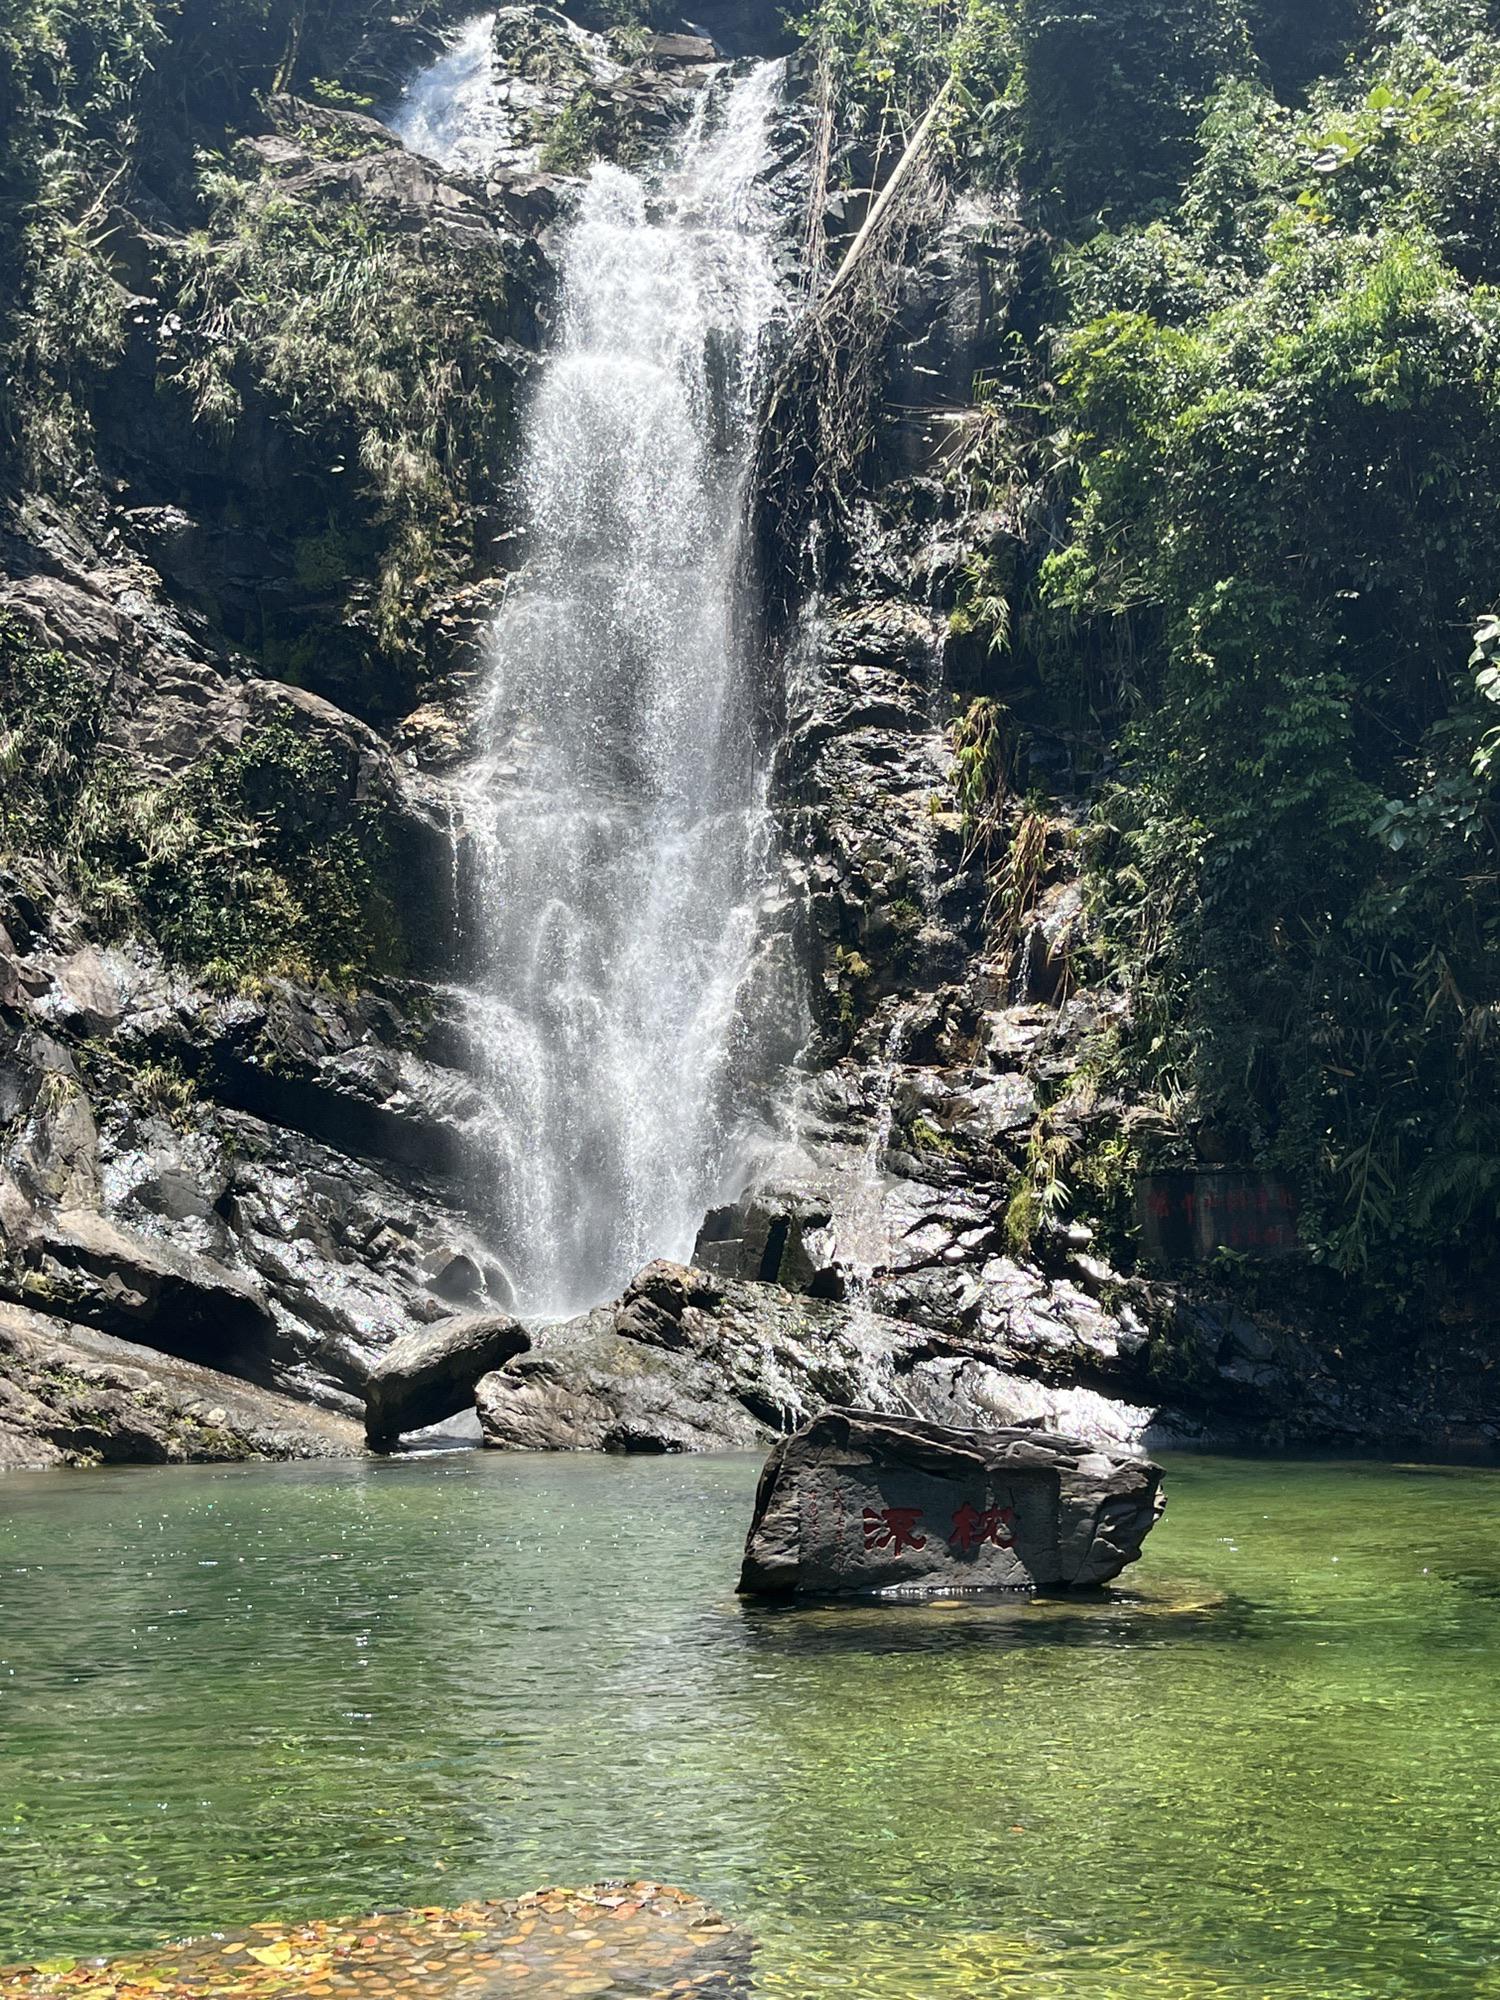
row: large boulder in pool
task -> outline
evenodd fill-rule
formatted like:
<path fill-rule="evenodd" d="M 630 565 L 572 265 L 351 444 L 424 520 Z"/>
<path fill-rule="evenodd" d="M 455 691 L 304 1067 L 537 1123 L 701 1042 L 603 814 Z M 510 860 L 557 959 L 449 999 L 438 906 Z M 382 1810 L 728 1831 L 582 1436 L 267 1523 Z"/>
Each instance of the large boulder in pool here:
<path fill-rule="evenodd" d="M 854 1409 L 830 1409 L 775 1448 L 761 1476 L 739 1584 L 742 1593 L 755 1595 L 902 1594 L 925 1595 L 1093 1586 L 1108 1582 L 1135 1558 L 1164 1505 L 1160 1468 L 1148 1460 L 1111 1453 L 1075 1438 L 1033 1429 L 962 1430 L 935 1423 Z"/>
<path fill-rule="evenodd" d="M 480 1379 L 530 1348 L 530 1337 L 519 1321 L 504 1313 L 465 1314 L 403 1335 L 389 1348 L 369 1374 L 365 1386 L 366 1440 L 373 1451 L 390 1452 L 402 1434 L 448 1418 L 471 1404 Z"/>

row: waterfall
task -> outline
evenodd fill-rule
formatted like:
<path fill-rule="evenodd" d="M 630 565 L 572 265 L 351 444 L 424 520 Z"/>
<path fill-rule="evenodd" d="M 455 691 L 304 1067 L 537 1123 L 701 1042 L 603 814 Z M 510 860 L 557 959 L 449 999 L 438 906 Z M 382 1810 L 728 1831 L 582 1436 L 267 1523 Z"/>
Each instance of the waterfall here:
<path fill-rule="evenodd" d="M 498 1125 L 495 1196 L 505 1261 L 521 1308 L 537 1314 L 571 1311 L 613 1294 L 651 1256 L 687 1256 L 703 1212 L 730 1166 L 753 1029 L 744 1005 L 768 845 L 765 766 L 755 741 L 753 632 L 746 613 L 744 507 L 763 343 L 782 309 L 770 253 L 770 221 L 759 184 L 782 65 L 768 62 L 707 92 L 683 141 L 653 174 L 600 162 L 590 173 L 562 246 L 560 329 L 528 413 L 520 487 L 530 553 L 494 624 L 482 734 L 488 747 L 473 773 L 468 816 L 482 855 L 484 959 L 479 1000 Z"/>
<path fill-rule="evenodd" d="M 496 88 L 492 43 L 495 15 L 483 14 L 466 21 L 448 50 L 412 82 L 390 124 L 408 147 L 453 169 L 482 173 L 511 137 L 511 111 L 506 97 Z"/>

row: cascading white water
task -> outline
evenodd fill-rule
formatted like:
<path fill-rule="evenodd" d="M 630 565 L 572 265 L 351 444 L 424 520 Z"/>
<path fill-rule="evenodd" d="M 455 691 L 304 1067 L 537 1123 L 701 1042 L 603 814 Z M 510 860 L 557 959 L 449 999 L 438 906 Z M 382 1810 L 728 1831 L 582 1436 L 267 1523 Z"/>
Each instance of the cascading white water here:
<path fill-rule="evenodd" d="M 493 72 L 494 15 L 484 14 L 467 21 L 448 50 L 411 83 L 391 124 L 410 149 L 461 171 L 483 171 L 510 138 L 511 112 L 507 101 L 496 88 Z"/>
<path fill-rule="evenodd" d="M 744 505 L 762 344 L 781 308 L 759 182 L 781 65 L 768 62 L 710 92 L 680 147 L 655 177 L 599 163 L 587 181 L 563 248 L 560 338 L 531 406 L 521 485 L 531 553 L 495 624 L 485 727 L 490 750 L 474 773 L 471 821 L 484 854 L 488 956 L 482 1005 L 499 1118 L 497 1193 L 505 1259 L 522 1310 L 569 1311 L 609 1295 L 653 1255 L 685 1255 L 729 1160 L 744 1047 L 741 999 L 754 945 L 766 839 L 765 777 L 752 726 L 752 651 L 743 617 Z"/>
<path fill-rule="evenodd" d="M 536 167 L 550 111 L 556 109 L 557 85 L 548 78 L 549 61 L 541 61 L 542 76 L 518 74 L 513 61 L 497 68 L 497 14 L 487 12 L 465 22 L 444 54 L 410 82 L 390 122 L 409 148 L 458 171 L 484 176 L 493 167 Z M 624 73 L 604 41 L 549 9 L 541 21 L 551 58 L 561 55 L 574 82 L 608 83 Z M 518 8 L 507 13 L 505 36 L 513 56 L 537 33 Z"/>

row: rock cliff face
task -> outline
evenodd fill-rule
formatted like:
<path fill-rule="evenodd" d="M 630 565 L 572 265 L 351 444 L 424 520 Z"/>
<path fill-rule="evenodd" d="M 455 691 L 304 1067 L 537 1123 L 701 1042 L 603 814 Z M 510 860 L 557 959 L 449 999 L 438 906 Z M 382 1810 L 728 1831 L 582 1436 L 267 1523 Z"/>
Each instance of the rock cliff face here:
<path fill-rule="evenodd" d="M 36 1314 L 8 1305 L 0 1307 L 0 1471 L 37 1470 L 60 1464 L 145 1463 L 352 1456 L 361 1448 L 361 1433 L 349 1420 L 209 1368 L 165 1357 L 158 1348 L 137 1345 L 80 1325 L 60 1326 L 57 1316 Z"/>
<path fill-rule="evenodd" d="M 357 110 L 278 89 L 187 135 L 228 163 L 212 191 L 176 170 L 135 174 L 110 210 L 107 275 L 121 338 L 86 384 L 87 466 L 74 476 L 10 461 L 0 508 L 0 744 L 35 785 L 0 815 L 0 1313 L 0 1462 L 350 1448 L 370 1373 L 404 1336 L 491 1322 L 511 1305 L 483 1189 L 493 1119 L 461 987 L 472 894 L 454 787 L 473 738 L 477 644 L 526 547 L 505 500 L 520 398 L 550 331 L 557 231 L 575 172 L 596 149 L 647 150 L 692 110 L 715 52 L 693 36 L 607 37 L 576 10 L 505 7 L 494 27 L 510 140 L 481 172 L 441 169 Z M 952 618 L 966 566 L 1020 537 L 949 476 L 981 370 L 1003 331 L 1025 245 L 1003 202 L 953 198 L 904 242 L 884 305 L 872 453 L 828 532 L 816 586 L 766 577 L 782 884 L 775 914 L 805 962 L 813 1039 L 795 1074 L 767 1080 L 767 1119 L 779 1132 L 749 1185 L 706 1218 L 692 1268 L 652 1266 L 618 1304 L 545 1329 L 479 1389 L 487 1441 L 510 1448 L 677 1449 L 758 1445 L 832 1401 L 996 1426 L 1038 1416 L 1108 1440 L 1494 1435 L 1500 1412 L 1463 1368 L 1356 1388 L 1308 1330 L 1111 1268 L 1086 1223 L 1031 1211 L 1039 1161 L 1094 1122 L 1130 1115 L 1078 1083 L 1078 1051 L 1110 1002 L 1076 987 L 1075 801 L 1066 743 L 1038 728 L 1023 747 L 1033 773 L 1055 779 L 1004 922 L 955 795 L 951 723 L 975 663 Z M 794 58 L 770 169 L 788 270 L 805 251 L 816 78 Z M 438 12 L 412 29 L 359 36 L 344 79 L 383 98 L 444 29 Z M 834 247 L 853 240 L 861 201 L 824 190 L 812 221 Z M 442 392 L 414 387 L 435 354 L 452 363 Z M 380 312 L 333 290 L 353 270 Z"/>
<path fill-rule="evenodd" d="M 876 356 L 847 356 L 831 381 L 788 367 L 772 414 L 792 443 L 768 450 L 767 557 L 782 713 L 776 790 L 788 904 L 798 912 L 815 1031 L 783 1108 L 785 1137 L 738 1199 L 707 1216 L 694 1261 L 728 1279 L 766 1281 L 928 1335 L 913 1390 L 909 1345 L 883 1334 L 906 1402 L 876 1393 L 871 1406 L 1002 1425 L 1038 1415 L 1094 1438 L 1254 1444 L 1411 1438 L 1492 1445 L 1500 1412 L 1473 1348 L 1348 1366 L 1336 1330 L 1299 1305 L 1295 1273 L 1251 1307 L 1204 1272 L 1112 1255 L 1137 1236 L 1133 1189 L 1088 1179 L 1145 1111 L 1098 1086 L 1087 1058 L 1123 1000 L 1086 985 L 1079 847 L 1096 747 L 1070 731 L 976 626 L 975 593 L 1035 562 L 1047 530 L 1014 494 L 1001 506 L 967 475 L 969 442 L 996 419 L 985 394 L 1026 311 L 1030 246 L 1009 201 L 959 188 L 921 190 L 886 230 L 886 269 L 869 281 Z M 817 477 L 806 435 L 837 443 L 838 408 L 788 420 L 785 406 L 866 394 L 873 445 L 811 523 L 774 481 Z M 1003 804 L 977 810 L 965 797 L 965 728 L 1001 685 L 1005 736 L 991 750 Z M 834 269 L 864 216 L 864 204 L 834 193 L 815 218 Z M 828 186 L 866 182 L 857 153 L 840 163 L 836 133 Z M 946 1357 L 948 1394 L 931 1392 L 937 1355 Z"/>
<path fill-rule="evenodd" d="M 562 184 L 516 172 L 480 182 L 444 174 L 362 113 L 274 93 L 221 134 L 238 190 L 199 250 L 202 192 L 146 185 L 111 217 L 109 248 L 129 335 L 90 385 L 89 474 L 73 494 L 13 461 L 0 510 L 0 732 L 24 772 L 28 702 L 65 699 L 83 719 L 51 824 L 6 818 L 0 843 L 0 1292 L 17 1314 L 0 1366 L 13 1387 L 0 1419 L 15 1456 L 220 1455 L 230 1449 L 351 1449 L 359 1432 L 333 1419 L 286 1423 L 282 1397 L 357 1413 L 370 1366 L 404 1331 L 507 1302 L 471 1191 L 486 1116 L 452 990 L 463 929 L 447 774 L 463 749 L 474 645 L 503 582 L 494 559 L 512 528 L 494 506 L 446 523 L 440 588 L 419 587 L 420 643 L 389 644 L 359 572 L 334 572 L 379 545 L 379 503 L 350 461 L 373 434 L 331 440 L 299 405 L 290 329 L 272 325 L 284 353 L 235 340 L 236 291 L 268 216 L 283 239 L 340 232 L 398 282 L 409 263 L 428 274 L 421 321 L 394 331 L 443 344 L 455 309 L 481 319 L 483 373 L 466 392 L 494 452 L 488 497 L 499 491 L 515 396 L 545 334 L 552 278 L 546 245 Z M 276 1419 L 175 1427 L 167 1445 L 137 1416 L 63 1420 L 39 1385 L 49 1338 L 60 1369 L 152 1374 L 163 1407 L 182 1404 L 185 1375 L 165 1354 L 270 1388 Z M 315 909 L 320 865 L 357 850 L 352 919 L 373 945 L 350 958 Z M 434 24 L 364 43 L 349 80 L 386 90 L 442 37 Z M 225 349 L 236 417 L 228 439 L 193 406 L 183 362 Z M 410 356 L 379 352 L 395 388 Z M 212 282 L 225 286 L 207 325 L 200 298 Z M 263 907 L 270 924 L 257 940 L 241 919 Z"/>

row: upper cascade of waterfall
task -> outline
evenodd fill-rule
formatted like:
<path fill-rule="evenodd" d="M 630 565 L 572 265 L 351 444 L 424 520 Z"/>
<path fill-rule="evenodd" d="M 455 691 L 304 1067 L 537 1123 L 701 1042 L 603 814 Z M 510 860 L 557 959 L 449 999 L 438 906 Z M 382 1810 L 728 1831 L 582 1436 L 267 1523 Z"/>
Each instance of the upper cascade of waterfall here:
<path fill-rule="evenodd" d="M 465 20 L 446 52 L 410 82 L 389 122 L 408 147 L 448 168 L 479 176 L 495 166 L 535 168 L 548 115 L 557 100 L 557 87 L 545 62 L 541 78 L 511 72 L 500 63 L 496 47 L 497 15 L 493 9 Z M 560 59 L 577 79 L 606 84 L 622 74 L 622 65 L 610 53 L 604 40 L 549 9 L 545 16 L 554 62 Z"/>
<path fill-rule="evenodd" d="M 509 137 L 512 112 L 495 76 L 492 42 L 495 18 L 493 12 L 477 15 L 465 23 L 447 51 L 411 83 L 390 123 L 408 147 L 448 167 L 482 172 Z"/>
<path fill-rule="evenodd" d="M 529 556 L 493 626 L 484 721 L 487 747 L 471 771 L 466 820 L 480 859 L 484 940 L 476 1001 L 496 1111 L 495 1201 L 502 1253 L 520 1308 L 538 1315 L 575 1310 L 612 1294 L 651 1257 L 689 1255 L 697 1226 L 737 1157 L 766 1008 L 751 998 L 769 843 L 765 772 L 754 728 L 755 628 L 747 582 L 745 502 L 767 335 L 785 309 L 770 253 L 772 223 L 762 181 L 783 65 L 768 61 L 737 77 L 725 70 L 700 97 L 684 136 L 653 169 L 597 163 L 583 185 L 562 248 L 558 334 L 527 411 L 519 488 Z M 474 165 L 488 142 L 485 37 L 477 22 L 409 94 L 403 129 L 410 143 Z"/>

